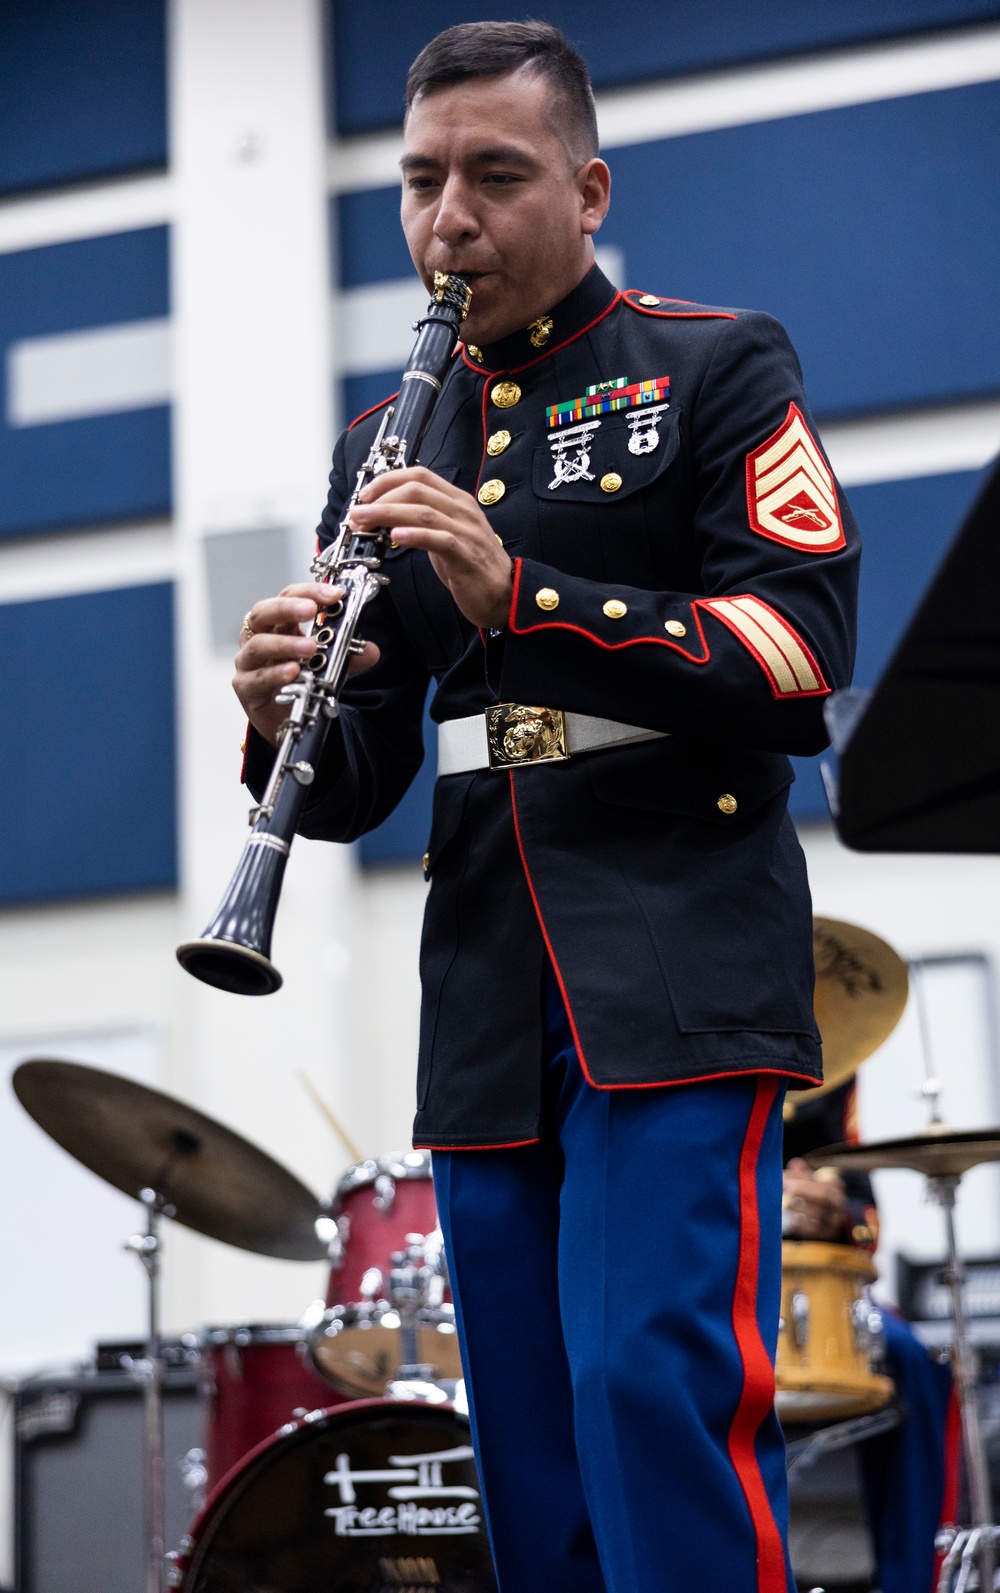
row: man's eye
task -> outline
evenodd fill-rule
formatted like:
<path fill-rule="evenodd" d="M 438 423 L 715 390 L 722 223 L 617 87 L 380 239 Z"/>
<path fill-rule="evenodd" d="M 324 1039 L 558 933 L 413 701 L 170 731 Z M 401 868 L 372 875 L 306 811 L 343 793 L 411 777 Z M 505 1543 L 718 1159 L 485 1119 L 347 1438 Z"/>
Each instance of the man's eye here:
<path fill-rule="evenodd" d="M 435 186 L 435 180 L 430 177 L 411 177 L 408 181 L 408 187 L 412 190 L 426 190 Z"/>
<path fill-rule="evenodd" d="M 486 183 L 501 186 L 512 186 L 523 180 L 512 174 L 497 173 L 487 174 L 483 181 Z"/>

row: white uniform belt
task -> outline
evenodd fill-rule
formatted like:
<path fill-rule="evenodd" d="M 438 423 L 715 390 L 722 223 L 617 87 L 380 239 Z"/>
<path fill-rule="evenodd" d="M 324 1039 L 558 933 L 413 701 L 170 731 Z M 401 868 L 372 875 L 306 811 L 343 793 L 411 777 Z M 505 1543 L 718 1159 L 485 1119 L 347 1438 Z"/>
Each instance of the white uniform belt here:
<path fill-rule="evenodd" d="M 500 769 L 544 762 L 561 762 L 576 754 L 664 738 L 665 733 L 575 712 L 514 704 L 500 704 L 474 715 L 442 723 L 438 730 L 438 776 L 444 776 L 488 768 Z"/>

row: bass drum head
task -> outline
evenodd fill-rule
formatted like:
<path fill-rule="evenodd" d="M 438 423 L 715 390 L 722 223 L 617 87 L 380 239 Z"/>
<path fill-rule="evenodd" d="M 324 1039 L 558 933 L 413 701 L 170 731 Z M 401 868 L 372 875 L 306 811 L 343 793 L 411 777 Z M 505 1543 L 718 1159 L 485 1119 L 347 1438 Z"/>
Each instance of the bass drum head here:
<path fill-rule="evenodd" d="M 251 1454 L 207 1503 L 177 1564 L 174 1585 L 189 1593 L 399 1593 L 404 1586 L 413 1593 L 497 1593 L 467 1420 L 448 1407 L 380 1400 L 335 1408 L 292 1424 Z"/>

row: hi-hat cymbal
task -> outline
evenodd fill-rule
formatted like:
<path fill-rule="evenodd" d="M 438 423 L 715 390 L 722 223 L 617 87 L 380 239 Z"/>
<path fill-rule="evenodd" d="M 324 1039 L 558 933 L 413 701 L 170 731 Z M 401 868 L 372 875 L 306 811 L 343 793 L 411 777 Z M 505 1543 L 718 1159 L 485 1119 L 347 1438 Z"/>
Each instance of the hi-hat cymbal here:
<path fill-rule="evenodd" d="M 46 1133 L 85 1166 L 125 1193 L 138 1198 L 139 1190 L 150 1187 L 171 1204 L 176 1222 L 244 1250 L 291 1260 L 321 1260 L 327 1249 L 316 1233 L 315 1220 L 324 1214 L 317 1197 L 271 1157 L 226 1127 L 175 1098 L 121 1076 L 72 1062 L 39 1059 L 22 1063 L 14 1072 L 12 1083 L 19 1101 Z"/>
<path fill-rule="evenodd" d="M 959 1131 L 931 1128 L 921 1134 L 866 1144 L 839 1144 L 818 1149 L 804 1158 L 812 1167 L 829 1166 L 844 1170 L 864 1173 L 890 1168 L 915 1170 L 929 1177 L 960 1177 L 980 1163 L 1000 1160 L 1000 1127 Z"/>
<path fill-rule="evenodd" d="M 798 1101 L 813 1099 L 838 1087 L 855 1074 L 860 1064 L 882 1044 L 895 1027 L 905 1008 L 908 992 L 908 966 L 886 942 L 868 930 L 836 919 L 817 917 L 813 921 L 813 941 L 816 976 L 813 1008 L 823 1044 L 824 1082 L 821 1090 L 789 1092 Z"/>

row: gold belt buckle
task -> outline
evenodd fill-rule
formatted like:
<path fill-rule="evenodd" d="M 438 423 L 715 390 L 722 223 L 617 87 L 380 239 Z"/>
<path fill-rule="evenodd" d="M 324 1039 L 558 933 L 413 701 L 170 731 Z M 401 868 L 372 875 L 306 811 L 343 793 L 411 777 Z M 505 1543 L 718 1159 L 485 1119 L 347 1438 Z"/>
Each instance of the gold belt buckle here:
<path fill-rule="evenodd" d="M 485 709 L 488 741 L 489 767 L 493 770 L 523 766 L 531 763 L 565 761 L 570 757 L 563 710 L 517 704 L 501 703 Z"/>

